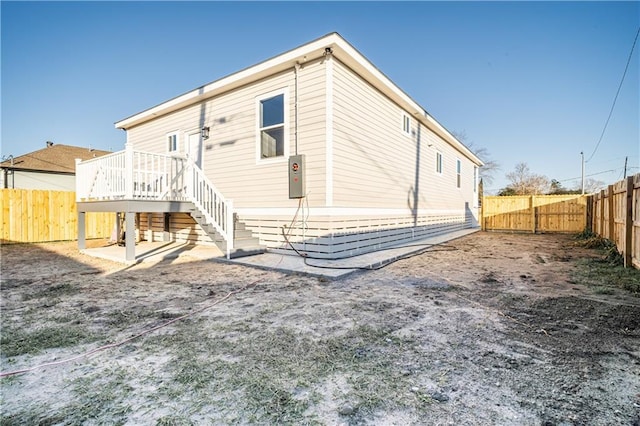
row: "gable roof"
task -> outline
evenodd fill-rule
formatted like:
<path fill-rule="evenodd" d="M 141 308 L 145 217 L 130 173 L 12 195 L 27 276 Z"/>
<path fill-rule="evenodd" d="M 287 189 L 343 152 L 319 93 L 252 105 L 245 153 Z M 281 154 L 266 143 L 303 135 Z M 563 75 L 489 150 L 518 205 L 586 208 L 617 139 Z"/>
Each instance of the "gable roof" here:
<path fill-rule="evenodd" d="M 43 149 L 15 157 L 15 158 L 1 162 L 0 167 L 15 170 L 24 170 L 60 173 L 75 174 L 75 159 L 87 160 L 108 154 L 111 152 L 81 147 L 58 144 L 52 144 Z"/>
<path fill-rule="evenodd" d="M 433 131 L 479 166 L 483 165 L 482 161 L 423 108 L 379 70 L 367 59 L 342 37 L 336 31 L 272 58 L 202 86 L 148 109 L 116 122 L 114 127 L 125 130 L 190 105 L 198 103 L 222 93 L 264 78 L 277 73 L 323 56 L 327 49 L 331 49 L 331 54 L 349 67 L 361 76 L 373 86 L 399 105 L 420 122 Z"/>

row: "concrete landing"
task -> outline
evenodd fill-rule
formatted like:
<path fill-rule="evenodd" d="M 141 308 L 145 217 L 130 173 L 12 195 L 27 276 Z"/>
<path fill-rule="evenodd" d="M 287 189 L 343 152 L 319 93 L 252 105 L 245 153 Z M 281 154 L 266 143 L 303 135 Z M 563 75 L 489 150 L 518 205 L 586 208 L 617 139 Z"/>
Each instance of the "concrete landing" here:
<path fill-rule="evenodd" d="M 338 278 L 359 270 L 375 268 L 426 249 L 432 245 L 442 244 L 481 230 L 478 228 L 458 231 L 434 236 L 405 243 L 396 247 L 338 260 L 330 260 L 306 259 L 296 256 L 266 252 L 265 254 L 230 260 L 231 262 L 256 267 L 330 278 Z"/>
<path fill-rule="evenodd" d="M 125 262 L 125 248 L 114 244 L 109 246 L 80 250 L 84 254 L 117 262 L 133 264 L 143 262 L 157 262 L 184 257 L 200 260 L 212 260 L 245 265 L 265 269 L 330 278 L 338 278 L 362 269 L 368 269 L 377 267 L 426 249 L 432 245 L 442 244 L 475 232 L 479 231 L 479 227 L 434 236 L 413 241 L 394 247 L 345 259 L 335 260 L 305 259 L 299 256 L 269 252 L 262 254 L 227 260 L 224 253 L 215 246 L 208 246 L 167 242 L 141 242 L 136 245 L 136 262 Z"/>

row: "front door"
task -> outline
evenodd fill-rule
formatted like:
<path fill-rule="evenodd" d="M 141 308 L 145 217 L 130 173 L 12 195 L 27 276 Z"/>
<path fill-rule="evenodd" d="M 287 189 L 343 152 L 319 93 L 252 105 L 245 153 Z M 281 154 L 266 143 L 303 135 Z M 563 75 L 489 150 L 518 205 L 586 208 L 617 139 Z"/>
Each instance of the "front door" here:
<path fill-rule="evenodd" d="M 188 135 L 187 144 L 187 153 L 189 157 L 198 167 L 202 169 L 202 155 L 203 149 L 200 132 L 196 132 Z"/>

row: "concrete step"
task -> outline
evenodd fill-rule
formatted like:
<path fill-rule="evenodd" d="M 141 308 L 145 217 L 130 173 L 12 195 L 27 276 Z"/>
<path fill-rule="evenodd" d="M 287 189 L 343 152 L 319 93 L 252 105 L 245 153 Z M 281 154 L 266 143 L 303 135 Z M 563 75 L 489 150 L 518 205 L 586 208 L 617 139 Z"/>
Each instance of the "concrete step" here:
<path fill-rule="evenodd" d="M 245 224 L 237 219 L 237 216 L 234 215 L 234 247 L 229 256 L 233 258 L 265 253 L 267 247 L 260 245 L 258 238 L 253 237 L 251 231 L 246 229 Z M 207 234 L 214 243 L 225 253 L 227 244 L 223 237 L 218 233 L 214 225 L 208 223 L 205 217 L 195 207 L 190 210 L 190 215 Z"/>
<path fill-rule="evenodd" d="M 252 247 L 248 247 L 237 249 L 232 250 L 230 254 L 230 258 L 236 258 L 255 255 L 262 254 L 266 252 L 266 246 L 254 246 Z"/>

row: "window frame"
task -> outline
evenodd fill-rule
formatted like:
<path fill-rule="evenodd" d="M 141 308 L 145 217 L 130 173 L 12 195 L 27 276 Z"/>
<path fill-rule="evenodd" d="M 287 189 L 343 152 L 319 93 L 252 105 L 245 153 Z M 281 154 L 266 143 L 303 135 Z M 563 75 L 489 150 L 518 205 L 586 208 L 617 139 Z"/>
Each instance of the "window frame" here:
<path fill-rule="evenodd" d="M 166 149 L 169 154 L 175 153 L 179 153 L 180 151 L 180 130 L 170 132 L 166 133 Z M 172 143 L 171 138 L 175 138 L 175 147 L 176 148 L 172 149 Z"/>
<path fill-rule="evenodd" d="M 462 161 L 458 158 L 456 158 L 456 186 L 459 190 L 460 189 L 462 185 L 461 186 L 462 181 L 461 181 Z"/>
<path fill-rule="evenodd" d="M 402 132 L 405 136 L 410 137 L 411 135 L 411 117 L 406 112 L 402 112 L 401 117 L 401 124 Z"/>
<path fill-rule="evenodd" d="M 444 161 L 442 152 L 438 150 L 436 150 L 436 154 L 435 171 L 436 174 L 441 175 L 443 174 L 443 165 Z"/>
<path fill-rule="evenodd" d="M 255 97 L 255 108 L 256 114 L 255 125 L 256 139 L 255 143 L 256 155 L 256 164 L 274 163 L 287 161 L 289 156 L 289 91 L 287 87 L 264 93 Z M 261 103 L 266 100 L 276 97 L 282 95 L 283 97 L 283 124 L 261 127 L 262 116 Z M 262 130 L 269 130 L 279 128 L 280 126 L 283 130 L 283 154 L 279 156 L 267 157 L 262 157 Z"/>

